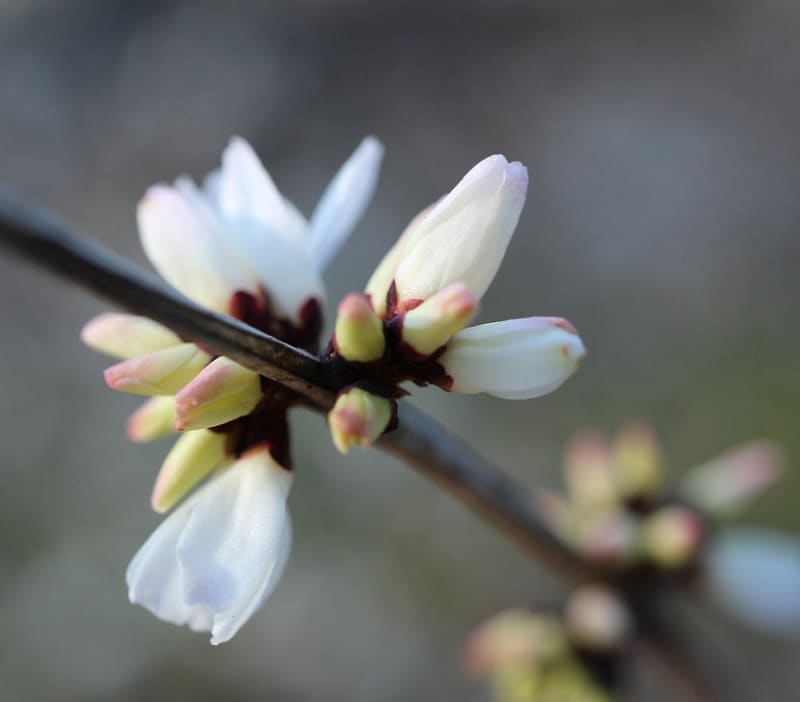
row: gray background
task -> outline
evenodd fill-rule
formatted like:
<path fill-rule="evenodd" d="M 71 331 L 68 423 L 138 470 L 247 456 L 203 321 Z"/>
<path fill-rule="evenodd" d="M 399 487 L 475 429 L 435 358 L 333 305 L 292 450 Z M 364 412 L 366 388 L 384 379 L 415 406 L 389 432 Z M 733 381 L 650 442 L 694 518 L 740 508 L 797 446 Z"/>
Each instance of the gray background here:
<path fill-rule="evenodd" d="M 798 287 L 800 156 L 800 5 L 789 0 L 656 2 L 643 0 L 368 2 L 361 0 L 286 2 L 1 1 L 0 6 L 0 178 L 49 206 L 93 238 L 143 263 L 135 229 L 134 206 L 148 184 L 186 172 L 198 177 L 214 167 L 231 133 L 252 141 L 283 191 L 307 213 L 335 169 L 367 132 L 380 136 L 388 149 L 380 187 L 368 214 L 329 271 L 330 300 L 362 286 L 376 262 L 411 216 L 452 186 L 474 162 L 495 151 L 524 162 L 531 173 L 529 199 L 507 259 L 482 308 L 483 321 L 538 313 L 568 316 L 581 331 L 591 354 L 576 377 L 550 398 L 521 403 L 421 390 L 414 399 L 529 486 L 558 485 L 561 445 L 574 430 L 590 423 L 609 430 L 631 415 L 654 420 L 676 473 L 750 437 L 769 436 L 787 443 L 794 463 L 787 486 L 759 502 L 748 520 L 799 529 Z M 404 466 L 371 450 L 338 457 L 318 417 L 298 413 L 294 421 L 297 476 L 292 498 L 296 543 L 287 573 L 272 600 L 230 644 L 213 650 L 203 637 L 169 626 L 128 605 L 122 576 L 128 560 L 159 520 L 147 508 L 151 484 L 168 442 L 140 447 L 126 443 L 121 428 L 136 399 L 107 392 L 99 375 L 106 360 L 80 346 L 78 329 L 103 303 L 5 257 L 0 260 L 0 461 L 0 695 L 3 700 L 332 700 L 485 699 L 486 692 L 460 674 L 460 645 L 472 626 L 502 607 L 555 599 L 559 585 L 478 520 Z M 772 700 L 796 699 L 796 648 L 760 642 L 733 628 L 727 635 Z"/>

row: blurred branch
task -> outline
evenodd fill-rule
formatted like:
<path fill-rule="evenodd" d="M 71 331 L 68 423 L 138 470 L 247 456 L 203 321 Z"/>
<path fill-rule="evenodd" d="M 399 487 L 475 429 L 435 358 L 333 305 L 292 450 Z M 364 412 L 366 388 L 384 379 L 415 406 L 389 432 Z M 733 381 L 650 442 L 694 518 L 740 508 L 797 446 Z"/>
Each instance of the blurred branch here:
<path fill-rule="evenodd" d="M 72 236 L 65 226 L 49 215 L 23 203 L 18 195 L 0 186 L 0 245 L 90 290 L 130 312 L 152 318 L 216 354 L 223 355 L 304 395 L 319 412 L 331 408 L 338 387 L 324 365 L 315 357 L 236 320 L 204 309 L 163 285 L 157 278 L 100 246 Z M 553 535 L 538 512 L 530 494 L 443 427 L 407 403 L 401 403 L 399 428 L 381 438 L 379 446 L 406 462 L 489 521 L 533 555 L 571 583 L 602 577 Z M 643 631 L 649 650 L 657 656 L 666 671 L 697 700 L 728 700 L 737 672 L 727 669 L 701 670 L 702 660 L 689 660 L 681 654 L 681 641 L 662 636 L 660 626 L 657 632 Z M 644 622 L 655 626 L 655 621 L 645 617 Z M 717 684 L 723 674 L 727 684 Z"/>

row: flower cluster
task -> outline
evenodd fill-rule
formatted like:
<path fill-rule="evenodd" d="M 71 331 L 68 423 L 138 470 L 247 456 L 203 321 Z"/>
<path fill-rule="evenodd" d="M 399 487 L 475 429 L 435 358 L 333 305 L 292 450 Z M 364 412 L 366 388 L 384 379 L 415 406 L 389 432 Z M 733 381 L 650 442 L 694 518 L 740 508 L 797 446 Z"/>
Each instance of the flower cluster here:
<path fill-rule="evenodd" d="M 505 399 L 529 399 L 554 391 L 575 371 L 586 350 L 572 325 L 562 317 L 532 317 L 465 327 L 476 314 L 479 302 L 497 273 L 521 213 L 527 190 L 527 171 L 523 165 L 496 154 L 476 164 L 448 194 L 414 218 L 369 279 L 364 294 L 351 294 L 339 304 L 335 332 L 325 357 L 345 387 L 328 419 L 336 446 L 344 453 L 353 445 L 368 445 L 393 424 L 393 398 L 404 395 L 401 383 L 432 384 L 457 393 L 488 393 Z"/>
<path fill-rule="evenodd" d="M 130 599 L 165 620 L 211 633 L 211 643 L 228 641 L 275 588 L 286 562 L 291 536 L 286 500 L 292 481 L 287 412 L 299 399 L 291 392 L 224 357 L 217 357 L 150 320 L 130 314 L 102 314 L 86 325 L 81 336 L 89 346 L 123 360 L 105 371 L 106 382 L 112 389 L 151 397 L 128 422 L 128 434 L 133 441 L 147 441 L 183 431 L 161 466 L 152 496 L 153 509 L 163 513 L 178 505 L 135 556 L 126 572 Z M 201 189 L 186 177 L 150 188 L 138 207 L 139 230 L 144 251 L 163 278 L 194 301 L 315 354 L 318 350 L 324 292 L 320 274 L 361 216 L 373 193 L 383 149 L 374 138 L 365 139 L 329 184 L 308 222 L 279 191 L 249 145 L 235 138 L 224 152 L 221 169 L 208 175 Z M 192 488 L 211 475 L 210 480 L 183 501 Z"/>
<path fill-rule="evenodd" d="M 567 499 L 541 491 L 538 501 L 555 533 L 599 569 L 627 578 L 646 577 L 690 577 L 701 572 L 719 602 L 740 620 L 761 631 L 796 639 L 800 636 L 800 548 L 795 539 L 767 529 L 727 526 L 725 520 L 740 513 L 750 502 L 782 477 L 783 454 L 772 442 L 753 440 L 685 473 L 675 487 L 669 487 L 662 452 L 651 429 L 639 421 L 620 429 L 613 443 L 597 432 L 582 432 L 567 447 L 564 466 L 568 492 Z"/>
<path fill-rule="evenodd" d="M 469 638 L 465 652 L 465 663 L 470 672 L 491 681 L 496 702 L 610 702 L 615 699 L 621 685 L 622 659 L 633 630 L 633 620 L 625 604 L 607 588 L 596 585 L 586 585 L 571 593 L 563 613 L 551 611 L 510 610 L 497 615 L 481 625 Z"/>

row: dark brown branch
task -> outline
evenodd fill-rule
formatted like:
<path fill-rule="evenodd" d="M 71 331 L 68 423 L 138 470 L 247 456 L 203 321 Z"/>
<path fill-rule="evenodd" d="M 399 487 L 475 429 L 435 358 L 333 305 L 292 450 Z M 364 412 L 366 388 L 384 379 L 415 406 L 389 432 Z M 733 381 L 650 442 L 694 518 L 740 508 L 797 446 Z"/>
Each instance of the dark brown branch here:
<path fill-rule="evenodd" d="M 323 411 L 331 407 L 337 387 L 319 360 L 307 353 L 233 319 L 210 312 L 164 286 L 159 280 L 104 248 L 70 235 L 66 227 L 50 216 L 24 204 L 16 194 L 0 187 L 0 246 L 46 268 L 133 313 L 150 317 L 170 328 L 187 340 L 192 340 L 304 395 L 316 409 Z M 402 459 L 493 524 L 571 583 L 587 580 L 598 574 L 551 534 L 527 492 L 435 422 L 405 402 L 400 404 L 400 428 L 381 439 L 380 446 Z M 713 701 L 729 698 L 710 691 L 696 663 L 682 658 L 676 641 L 650 640 L 650 648 L 678 680 L 692 688 L 699 700 Z"/>

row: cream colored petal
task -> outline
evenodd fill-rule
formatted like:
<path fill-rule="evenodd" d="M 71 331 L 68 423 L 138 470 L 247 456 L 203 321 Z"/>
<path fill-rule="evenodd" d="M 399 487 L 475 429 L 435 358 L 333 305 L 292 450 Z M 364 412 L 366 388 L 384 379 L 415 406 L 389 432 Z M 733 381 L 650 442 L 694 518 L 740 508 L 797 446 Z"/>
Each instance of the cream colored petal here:
<path fill-rule="evenodd" d="M 108 312 L 96 316 L 85 325 L 81 332 L 81 339 L 89 347 L 100 352 L 122 359 L 127 359 L 179 344 L 181 340 L 175 333 L 162 325 L 148 318 L 129 314 Z"/>

